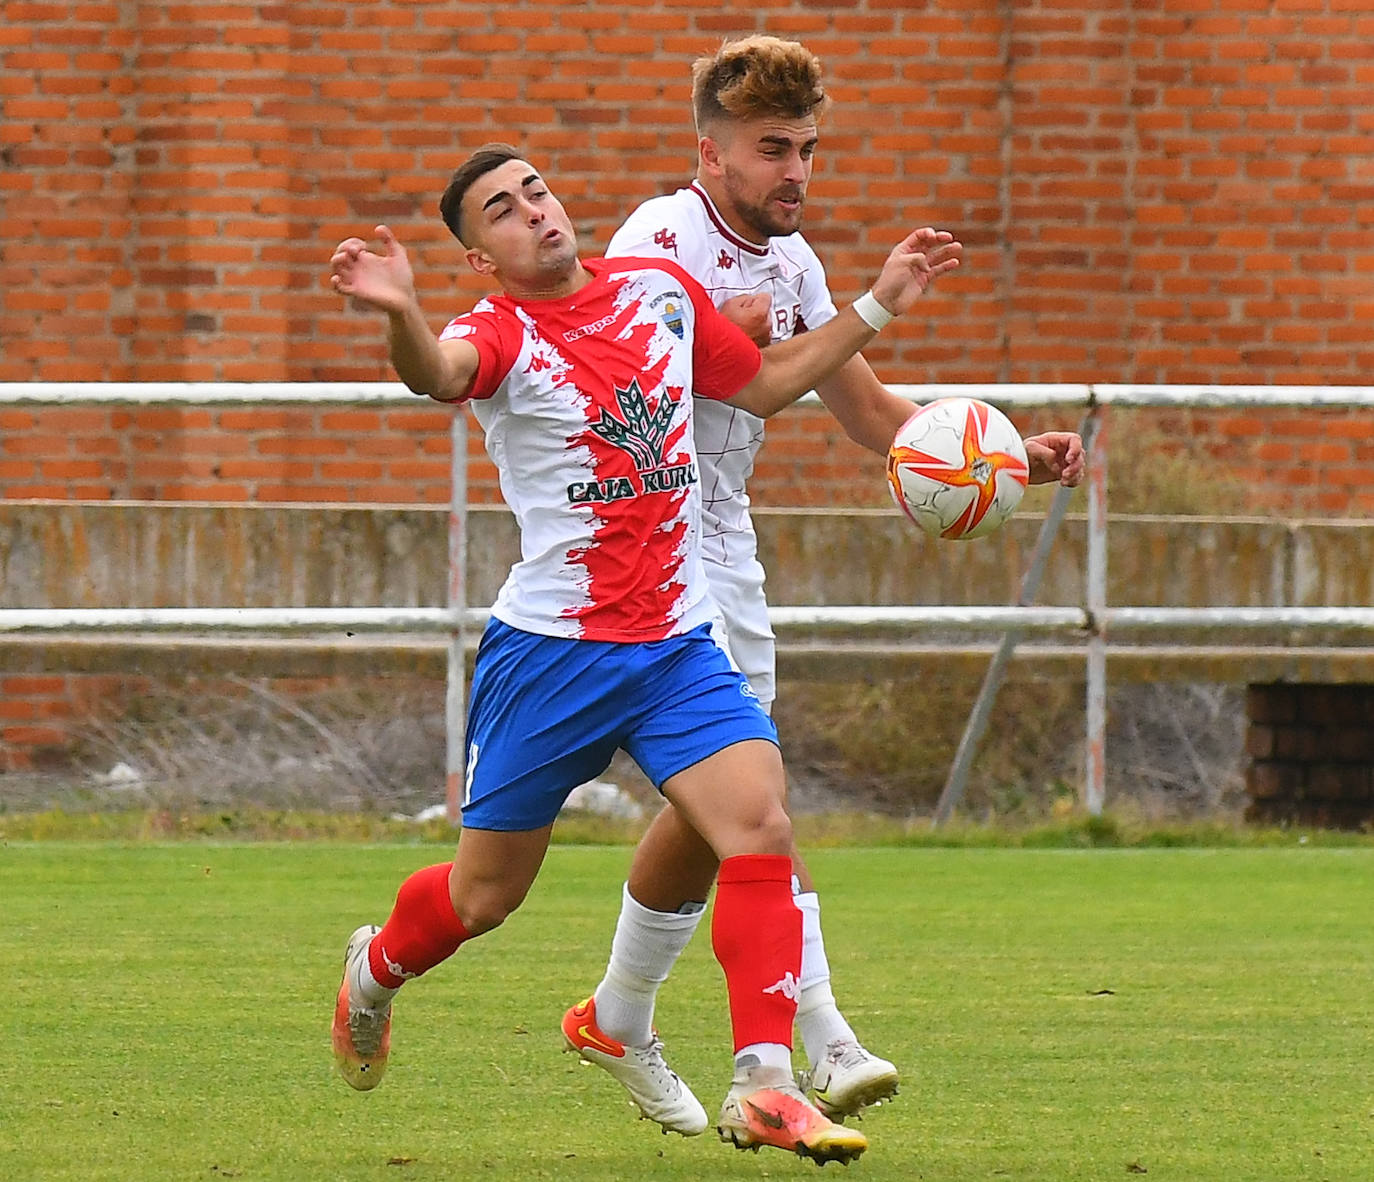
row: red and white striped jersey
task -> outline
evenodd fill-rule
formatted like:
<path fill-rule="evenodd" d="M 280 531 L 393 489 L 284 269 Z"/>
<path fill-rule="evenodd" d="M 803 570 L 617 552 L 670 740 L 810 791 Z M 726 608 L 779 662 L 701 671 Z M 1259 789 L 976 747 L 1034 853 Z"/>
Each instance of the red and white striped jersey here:
<path fill-rule="evenodd" d="M 522 552 L 493 605 L 493 615 L 514 627 L 540 634 L 619 642 L 649 641 L 688 631 L 714 617 L 701 558 L 699 472 L 693 442 L 693 391 L 704 400 L 730 398 L 755 376 L 760 366 L 758 348 L 720 315 L 702 287 L 673 262 L 637 259 L 583 260 L 594 281 L 567 299 L 516 300 L 504 295 L 484 299 L 445 328 L 439 339 L 465 338 L 476 346 L 481 361 L 468 400 L 485 433 L 487 451 L 498 469 L 501 490 L 519 525 Z"/>

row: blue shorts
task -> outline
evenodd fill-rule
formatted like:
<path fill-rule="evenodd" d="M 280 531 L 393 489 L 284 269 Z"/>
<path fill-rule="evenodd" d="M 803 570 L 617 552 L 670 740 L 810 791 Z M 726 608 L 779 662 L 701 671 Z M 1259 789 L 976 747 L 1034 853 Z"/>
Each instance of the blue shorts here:
<path fill-rule="evenodd" d="M 755 738 L 778 743 L 775 725 L 705 625 L 683 635 L 642 643 L 602 642 L 531 634 L 492 618 L 485 631 L 476 658 L 467 726 L 467 763 L 462 822 L 466 828 L 526 832 L 552 823 L 572 789 L 604 772 L 617 749 L 624 749 L 657 787 L 677 773 L 738 742 Z"/>

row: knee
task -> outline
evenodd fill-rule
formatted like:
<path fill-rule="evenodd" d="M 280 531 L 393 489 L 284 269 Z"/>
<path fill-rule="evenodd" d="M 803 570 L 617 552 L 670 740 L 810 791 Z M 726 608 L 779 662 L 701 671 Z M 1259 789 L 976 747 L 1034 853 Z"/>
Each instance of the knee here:
<path fill-rule="evenodd" d="M 739 835 L 739 839 L 745 847 L 738 852 L 778 854 L 791 854 L 794 844 L 792 825 L 789 817 L 780 802 L 760 812 L 745 825 Z"/>
<path fill-rule="evenodd" d="M 499 927 L 520 905 L 524 897 L 524 891 L 516 893 L 504 884 L 484 884 L 470 887 L 463 892 L 462 897 L 453 899 L 454 908 L 461 922 L 470 935 L 476 936 Z"/>

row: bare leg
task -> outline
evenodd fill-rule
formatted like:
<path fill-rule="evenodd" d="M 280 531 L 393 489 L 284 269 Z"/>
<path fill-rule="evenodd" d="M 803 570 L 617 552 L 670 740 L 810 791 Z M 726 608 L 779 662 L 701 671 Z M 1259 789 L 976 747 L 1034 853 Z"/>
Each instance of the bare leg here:
<path fill-rule="evenodd" d="M 789 854 L 793 846 L 791 823 L 784 808 L 785 782 L 780 753 L 773 743 L 753 738 L 730 746 L 669 778 L 662 786 L 664 797 L 674 805 L 681 819 L 689 825 L 720 861 L 741 854 Z"/>
<path fill-rule="evenodd" d="M 466 829 L 461 833 L 449 881 L 450 896 L 456 913 L 470 934 L 475 936 L 498 926 L 520 906 L 538 874 L 546 853 L 552 829 L 551 825 L 536 830 L 515 832 Z"/>
<path fill-rule="evenodd" d="M 676 912 L 684 903 L 706 900 L 716 876 L 719 863 L 709 845 L 683 818 L 680 811 L 669 802 L 654 818 L 636 848 L 628 878 L 631 895 L 646 908 L 663 912 Z M 794 840 L 791 844 L 793 872 L 798 878 L 802 892 L 814 892 L 815 888 L 810 873 Z"/>

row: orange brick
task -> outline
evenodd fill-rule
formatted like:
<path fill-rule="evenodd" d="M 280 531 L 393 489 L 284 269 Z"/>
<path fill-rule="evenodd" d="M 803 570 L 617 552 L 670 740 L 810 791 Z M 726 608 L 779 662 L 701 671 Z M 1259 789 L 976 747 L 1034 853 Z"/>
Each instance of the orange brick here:
<path fill-rule="evenodd" d="M 538 1 L 493 17 L 474 0 L 389 6 L 362 1 L 266 10 L 244 3 L 172 4 L 147 21 L 120 24 L 116 4 L 18 2 L 0 30 L 9 170 L 2 170 L 5 316 L 0 318 L 0 380 L 389 380 L 383 337 L 324 288 L 329 244 L 387 218 L 404 228 L 425 306 L 438 323 L 485 293 L 432 215 L 441 180 L 466 150 L 485 140 L 493 100 L 554 177 L 589 249 L 599 249 L 630 204 L 682 183 L 695 148 L 687 107 L 689 62 L 738 28 L 738 18 L 671 0 L 647 0 L 634 14 Z M 935 221 L 958 228 L 968 247 L 965 272 L 927 297 L 918 316 L 889 328 L 867 353 L 888 380 L 1089 380 L 1365 382 L 1374 362 L 1362 285 L 1374 271 L 1374 236 L 1358 214 L 1374 201 L 1374 181 L 1357 169 L 1368 148 L 1357 120 L 1374 25 L 1354 0 L 1261 14 L 1249 0 L 1211 6 L 1186 0 L 1130 19 L 1080 6 L 1018 9 L 1012 45 L 1017 74 L 1003 77 L 1002 20 L 988 9 L 843 3 L 825 10 L 768 0 L 758 15 L 775 32 L 803 37 L 824 57 L 837 105 L 824 127 L 808 226 L 841 304 L 868 285 L 901 226 Z M 448 417 L 366 420 L 338 407 L 287 425 L 276 411 L 238 412 L 268 432 L 328 435 L 346 446 L 330 463 L 443 462 Z M 50 430 L 31 452 L 6 446 L 34 431 L 0 425 L 0 496 L 53 488 L 39 464 L 157 453 L 152 431 L 127 415 L 107 430 L 123 450 L 75 446 Z M 182 440 L 182 485 L 201 487 L 195 463 L 252 454 L 254 423 L 217 423 L 166 427 Z M 111 163 L 117 146 L 128 145 L 139 173 L 137 192 Z M 60 491 L 100 494 L 105 480 L 72 471 Z M 178 479 L 169 469 L 135 484 L 163 492 Z M 357 498 L 395 494 L 397 482 L 351 488 Z M 1012 81 L 1006 128 L 996 97 Z M 427 484 L 407 497 L 441 495 Z"/>

